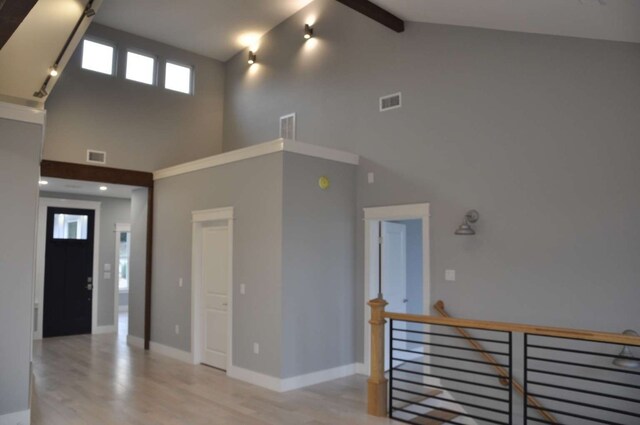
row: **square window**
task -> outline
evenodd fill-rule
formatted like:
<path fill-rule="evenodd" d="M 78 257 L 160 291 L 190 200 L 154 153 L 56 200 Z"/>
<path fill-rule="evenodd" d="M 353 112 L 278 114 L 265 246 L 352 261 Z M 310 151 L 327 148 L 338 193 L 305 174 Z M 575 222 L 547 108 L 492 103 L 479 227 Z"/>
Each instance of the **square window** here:
<path fill-rule="evenodd" d="M 126 75 L 126 79 L 147 84 L 153 85 L 155 81 L 155 58 L 149 56 L 131 52 L 127 52 Z"/>
<path fill-rule="evenodd" d="M 83 43 L 82 60 L 82 68 L 93 71 L 102 73 L 104 74 L 113 75 L 114 65 L 114 54 L 115 50 L 113 46 L 84 39 Z"/>
<path fill-rule="evenodd" d="M 86 240 L 88 231 L 88 216 L 84 215 L 54 214 L 53 233 L 53 239 L 65 239 Z"/>
<path fill-rule="evenodd" d="M 168 62 L 166 63 L 165 82 L 165 88 L 171 90 L 188 94 L 192 94 L 192 68 Z"/>

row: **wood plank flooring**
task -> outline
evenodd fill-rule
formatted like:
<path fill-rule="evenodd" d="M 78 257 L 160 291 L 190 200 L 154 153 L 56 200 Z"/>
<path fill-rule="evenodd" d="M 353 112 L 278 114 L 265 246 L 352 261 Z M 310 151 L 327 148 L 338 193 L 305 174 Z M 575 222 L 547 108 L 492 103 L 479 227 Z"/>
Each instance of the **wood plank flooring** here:
<path fill-rule="evenodd" d="M 371 417 L 366 414 L 366 377 L 354 376 L 286 393 L 277 393 L 228 378 L 223 372 L 204 366 L 194 366 L 136 348 L 127 346 L 123 334 L 55 338 L 34 342 L 34 369 L 35 381 L 32 404 L 32 425 L 39 425 L 211 425 L 275 425 L 398 424 L 388 419 Z"/>

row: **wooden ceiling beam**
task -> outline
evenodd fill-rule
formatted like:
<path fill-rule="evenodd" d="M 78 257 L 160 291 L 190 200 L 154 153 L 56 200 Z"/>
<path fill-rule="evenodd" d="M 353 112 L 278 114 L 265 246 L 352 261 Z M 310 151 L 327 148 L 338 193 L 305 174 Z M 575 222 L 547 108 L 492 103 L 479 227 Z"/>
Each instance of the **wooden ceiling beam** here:
<path fill-rule="evenodd" d="M 0 50 L 3 47 L 35 5 L 38 0 L 0 0 Z"/>
<path fill-rule="evenodd" d="M 404 32 L 405 28 L 405 24 L 404 21 L 386 10 L 368 0 L 337 0 L 337 1 L 358 12 L 399 33 Z"/>

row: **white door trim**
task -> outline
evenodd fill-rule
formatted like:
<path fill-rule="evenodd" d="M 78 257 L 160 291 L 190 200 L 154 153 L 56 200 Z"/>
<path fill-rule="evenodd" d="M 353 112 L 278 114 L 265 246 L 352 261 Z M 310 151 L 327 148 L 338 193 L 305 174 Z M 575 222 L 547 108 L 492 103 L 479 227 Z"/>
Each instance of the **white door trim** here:
<path fill-rule="evenodd" d="M 377 226 L 380 221 L 422 219 L 423 278 L 423 304 L 424 312 L 429 312 L 431 307 L 430 280 L 430 203 L 422 204 L 415 204 L 364 208 L 364 220 L 365 224 L 364 239 L 364 354 L 364 363 L 367 376 L 370 372 L 370 331 L 369 327 L 370 309 L 367 302 L 378 295 L 370 289 L 377 286 L 378 272 L 378 250 L 374 248 L 378 243 L 372 231 L 377 231 Z"/>
<path fill-rule="evenodd" d="M 208 225 L 222 224 L 228 226 L 229 262 L 228 285 L 227 350 L 227 374 L 232 369 L 232 359 L 233 339 L 232 335 L 233 323 L 233 233 L 234 211 L 233 207 L 192 211 L 192 277 L 191 300 L 191 357 L 193 364 L 199 364 L 201 360 L 202 334 L 200 299 L 200 295 L 202 287 L 201 265 L 202 245 L 202 228 Z"/>
<path fill-rule="evenodd" d="M 114 263 L 112 273 L 114 284 L 114 324 L 115 332 L 118 333 L 119 323 L 119 314 L 120 310 L 119 301 L 119 265 L 120 243 L 120 233 L 131 233 L 131 223 L 115 223 L 115 250 Z M 129 254 L 129 273 L 130 271 L 130 252 Z M 131 246 L 131 242 L 129 239 L 129 246 Z"/>
<path fill-rule="evenodd" d="M 92 201 L 75 200 L 41 197 L 39 199 L 39 207 L 37 229 L 36 270 L 36 289 L 34 303 L 34 308 L 37 314 L 37 331 L 34 331 L 34 339 L 42 339 L 44 300 L 44 285 L 47 211 L 49 207 L 76 208 L 90 210 L 94 210 L 94 239 L 93 258 L 92 323 L 92 334 L 101 333 L 97 323 L 98 315 L 99 271 L 100 215 L 101 203 Z"/>

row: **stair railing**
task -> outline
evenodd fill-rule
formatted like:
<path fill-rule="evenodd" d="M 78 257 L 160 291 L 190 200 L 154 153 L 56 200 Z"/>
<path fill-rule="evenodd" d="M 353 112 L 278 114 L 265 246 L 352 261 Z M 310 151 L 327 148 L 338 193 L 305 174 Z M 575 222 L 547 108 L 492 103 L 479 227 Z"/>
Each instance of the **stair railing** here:
<path fill-rule="evenodd" d="M 482 355 L 488 363 L 492 364 L 497 373 L 503 377 L 499 380 L 502 385 L 507 386 L 508 384 L 508 372 L 498 364 L 497 360 L 490 354 L 486 352 L 482 345 L 474 339 L 471 336 L 464 328 L 458 327 L 453 328 L 470 343 L 470 345 Z M 527 400 L 531 405 L 535 406 L 542 417 L 546 420 L 554 424 L 559 424 L 558 420 L 550 413 L 546 411 L 541 403 L 537 399 L 532 396 L 528 395 Z M 434 309 L 443 317 L 448 318 L 452 317 L 447 312 L 443 301 L 439 300 L 434 305 Z M 525 395 L 525 388 L 514 378 L 512 378 L 512 386 L 521 397 Z"/>
<path fill-rule="evenodd" d="M 380 297 L 369 302 L 371 309 L 371 371 L 368 383 L 368 413 L 377 416 L 389 416 L 407 423 L 420 423 L 441 413 L 452 413 L 473 418 L 476 410 L 465 413 L 464 407 L 502 413 L 502 419 L 488 421 L 492 423 L 513 423 L 512 400 L 508 399 L 509 413 L 474 402 L 464 397 L 449 405 L 445 403 L 431 412 L 429 403 L 411 400 L 406 394 L 428 397 L 415 388 L 435 388 L 465 395 L 505 402 L 487 393 L 487 389 L 510 394 L 512 389 L 522 396 L 525 423 L 537 423 L 558 424 L 576 419 L 595 418 L 595 422 L 611 424 L 628 423 L 629 417 L 640 419 L 640 387 L 640 363 L 632 354 L 628 347 L 640 349 L 640 337 L 602 332 L 453 318 L 448 314 L 442 301 L 438 301 L 433 307 L 442 317 L 385 312 L 386 301 Z M 514 380 L 511 369 L 512 333 L 524 334 L 524 385 Z M 455 367 L 433 360 L 438 358 L 486 365 L 497 372 L 491 374 L 475 369 Z M 397 352 L 417 354 L 408 349 L 407 343 L 422 345 L 426 349 L 418 352 L 421 357 L 393 364 Z M 458 339 L 469 343 L 472 348 L 437 343 L 426 336 Z M 505 334 L 503 340 L 488 339 L 471 335 L 466 329 Z M 479 386 L 480 390 L 474 392 L 454 386 L 442 387 L 439 379 Z M 507 352 L 484 349 L 480 341 L 509 347 Z M 467 373 L 476 378 L 444 376 L 439 370 Z M 390 346 L 385 348 L 385 322 L 390 321 Z M 385 350 L 390 354 L 389 381 L 385 376 Z M 431 327 L 446 327 L 459 334 L 433 332 Z M 480 354 L 485 361 L 460 356 L 461 351 L 469 354 Z M 499 379 L 500 385 L 496 386 L 487 383 L 486 379 Z M 501 363 L 492 354 L 509 357 Z M 414 387 L 393 387 L 393 381 Z M 545 408 L 538 399 L 548 400 L 551 404 Z M 457 411 L 454 403 L 459 404 L 461 412 Z M 394 391 L 405 395 L 394 397 Z M 420 375 L 418 380 L 407 378 Z M 436 395 L 437 400 L 447 400 Z M 485 378 L 484 384 L 478 378 Z"/>

